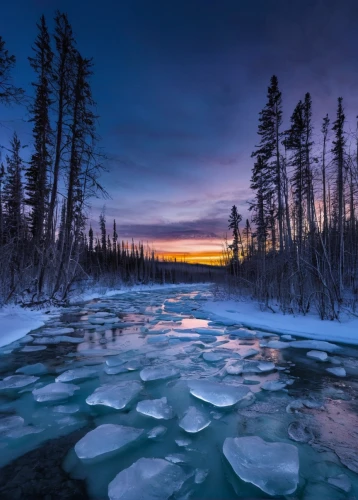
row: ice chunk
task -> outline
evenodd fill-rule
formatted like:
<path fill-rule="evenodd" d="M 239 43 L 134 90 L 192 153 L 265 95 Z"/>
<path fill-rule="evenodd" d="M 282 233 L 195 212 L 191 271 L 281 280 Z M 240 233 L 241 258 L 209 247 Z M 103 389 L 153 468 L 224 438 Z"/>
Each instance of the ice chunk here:
<path fill-rule="evenodd" d="M 310 352 L 309 350 L 306 354 L 307 357 L 316 360 L 323 361 L 327 361 L 328 357 L 327 353 L 322 351 L 312 350 Z"/>
<path fill-rule="evenodd" d="M 255 334 L 247 330 L 243 329 L 240 329 L 236 330 L 227 330 L 229 331 L 225 332 L 231 336 L 236 336 L 234 337 L 238 338 L 245 340 L 248 340 L 255 339 Z"/>
<path fill-rule="evenodd" d="M 19 373 L 27 375 L 40 375 L 45 374 L 48 372 L 46 367 L 44 364 L 40 363 L 35 363 L 37 364 L 32 364 L 24 366 L 16 370 L 16 373 Z"/>
<path fill-rule="evenodd" d="M 192 440 L 188 438 L 184 439 L 176 439 L 175 442 L 179 447 L 185 447 L 191 444 L 192 442 Z"/>
<path fill-rule="evenodd" d="M 22 349 L 20 350 L 23 352 L 33 352 L 45 350 L 48 347 L 39 345 L 40 346 L 26 346 Z"/>
<path fill-rule="evenodd" d="M 277 340 L 271 340 L 273 341 L 268 341 L 265 347 L 275 349 L 282 349 L 290 347 L 290 343 L 288 342 L 284 342 Z"/>
<path fill-rule="evenodd" d="M 196 469 L 194 481 L 196 484 L 200 484 L 204 482 L 208 475 L 209 474 L 209 470 L 207 469 Z"/>
<path fill-rule="evenodd" d="M 97 370 L 92 368 L 82 367 L 83 368 L 79 368 L 68 370 L 64 372 L 56 378 L 56 382 L 70 382 L 76 380 L 84 380 L 90 378 L 96 377 L 98 375 L 98 371 Z"/>
<path fill-rule="evenodd" d="M 112 407 L 116 409 L 124 409 L 139 393 L 143 387 L 141 383 L 137 381 L 123 381 L 113 384 L 106 384 L 97 388 L 86 400 L 87 404 L 92 405 L 102 405 Z"/>
<path fill-rule="evenodd" d="M 316 340 L 302 340 L 300 341 L 293 341 L 289 343 L 290 346 L 296 348 L 311 349 L 315 350 L 324 351 L 331 353 L 340 349 L 338 345 L 324 341 Z"/>
<path fill-rule="evenodd" d="M 286 387 L 286 383 L 278 381 L 265 381 L 261 386 L 262 389 L 269 391 L 278 391 L 283 389 Z"/>
<path fill-rule="evenodd" d="M 38 389 L 34 389 L 32 392 L 34 399 L 38 402 L 51 401 L 55 401 L 65 399 L 73 395 L 75 391 L 80 389 L 79 387 L 73 384 L 68 384 L 60 382 L 55 382 L 47 385 Z"/>
<path fill-rule="evenodd" d="M 10 429 L 6 434 L 6 436 L 13 439 L 17 439 L 33 434 L 37 434 L 41 432 L 43 432 L 44 428 L 36 427 L 31 425 L 29 426 L 21 426 L 14 428 Z"/>
<path fill-rule="evenodd" d="M 225 334 L 224 330 L 213 329 L 209 328 L 200 327 L 195 329 L 195 332 L 201 335 L 209 335 L 220 336 Z"/>
<path fill-rule="evenodd" d="M 203 357 L 204 360 L 208 362 L 216 362 L 221 361 L 224 357 L 224 355 L 213 352 L 204 352 L 202 357 Z"/>
<path fill-rule="evenodd" d="M 250 393 L 250 388 L 243 386 L 233 386 L 207 380 L 192 380 L 187 383 L 191 394 L 195 397 L 211 404 L 217 407 L 230 407 L 243 400 L 248 398 Z"/>
<path fill-rule="evenodd" d="M 24 375 L 13 375 L 7 377 L 0 381 L 0 391 L 13 390 L 22 388 L 34 383 L 35 382 L 40 379 L 39 378 L 39 377 Z"/>
<path fill-rule="evenodd" d="M 169 339 L 170 338 L 165 335 L 158 335 L 154 336 L 151 336 L 147 338 L 147 342 L 151 344 L 163 344 L 168 343 Z"/>
<path fill-rule="evenodd" d="M 190 406 L 185 415 L 179 423 L 179 426 L 187 432 L 190 433 L 196 433 L 202 430 L 210 425 L 211 421 L 203 412 L 199 411 L 196 407 Z"/>
<path fill-rule="evenodd" d="M 288 434 L 290 438 L 291 439 L 298 442 L 302 442 L 303 443 L 308 442 L 314 439 L 314 435 L 310 428 L 307 426 L 302 422 L 298 421 L 293 421 L 288 427 Z"/>
<path fill-rule="evenodd" d="M 47 328 L 41 331 L 42 332 L 35 335 L 42 336 L 57 336 L 66 335 L 70 334 L 74 332 L 74 330 L 73 328 L 69 328 L 63 327 L 65 328 Z"/>
<path fill-rule="evenodd" d="M 243 354 L 241 354 L 242 359 L 243 358 L 246 358 L 254 356 L 259 353 L 259 351 L 255 349 L 251 348 L 252 349 L 248 349 L 248 351 L 247 351 Z"/>
<path fill-rule="evenodd" d="M 167 432 L 167 428 L 164 426 L 157 426 L 155 427 L 149 431 L 147 435 L 149 439 L 156 439 L 162 437 Z"/>
<path fill-rule="evenodd" d="M 53 411 L 56 413 L 65 414 L 73 414 L 79 412 L 80 408 L 79 405 L 75 404 L 69 404 L 67 405 L 60 405 L 53 407 Z"/>
<path fill-rule="evenodd" d="M 187 477 L 182 468 L 165 460 L 156 458 L 140 458 L 137 462 L 133 463 L 130 467 L 121 471 L 109 485 L 108 490 L 108 495 L 110 500 L 138 500 L 144 498 L 147 500 L 167 500 L 175 493 L 179 491 Z"/>
<path fill-rule="evenodd" d="M 331 368 L 327 368 L 326 371 L 338 377 L 345 377 L 346 375 L 346 370 L 342 367 L 335 367 Z"/>
<path fill-rule="evenodd" d="M 163 380 L 180 376 L 179 372 L 176 369 L 169 366 L 165 366 L 161 365 L 162 366 L 153 366 L 145 367 L 140 373 L 140 378 L 144 381 L 150 381 Z"/>
<path fill-rule="evenodd" d="M 112 366 L 114 367 L 105 366 L 105 368 L 104 370 L 106 374 L 111 375 L 115 375 L 123 373 L 127 373 L 128 371 L 125 365 L 120 365 L 118 366 Z"/>
<path fill-rule="evenodd" d="M 271 371 L 275 369 L 275 364 L 272 362 L 266 361 L 262 361 L 261 363 L 260 361 L 257 367 L 260 373 L 261 372 L 267 372 Z"/>
<path fill-rule="evenodd" d="M 183 454 L 175 453 L 174 454 L 170 454 L 166 456 L 165 455 L 165 460 L 166 460 L 174 464 L 178 464 L 179 463 L 183 464 L 187 461 L 187 457 Z"/>
<path fill-rule="evenodd" d="M 62 336 L 46 337 L 44 337 L 38 338 L 34 340 L 34 344 L 40 344 L 38 345 L 48 344 L 52 345 L 53 344 L 58 344 L 63 342 L 77 344 L 84 342 L 84 338 L 71 337 L 63 335 Z"/>
<path fill-rule="evenodd" d="M 345 474 L 340 474 L 335 477 L 329 477 L 328 479 L 328 483 L 347 493 L 349 493 L 351 489 L 352 485 L 350 480 L 348 476 Z"/>
<path fill-rule="evenodd" d="M 75 451 L 77 455 L 81 460 L 85 461 L 97 459 L 104 459 L 136 440 L 143 434 L 144 430 L 120 425 L 110 424 L 103 424 L 86 434 L 75 446 Z"/>
<path fill-rule="evenodd" d="M 273 496 L 288 495 L 292 493 L 296 490 L 299 480 L 299 462 L 298 451 L 296 447 L 290 444 L 282 443 L 270 443 L 263 440 L 257 436 L 248 436 L 250 437 L 228 438 L 224 441 L 223 452 L 235 472 L 243 481 L 252 483 L 266 493 Z"/>
<path fill-rule="evenodd" d="M 237 362 L 235 363 L 231 363 L 227 365 L 226 365 L 225 369 L 228 375 L 238 375 L 242 374 L 243 370 L 243 366 L 242 362 Z"/>
<path fill-rule="evenodd" d="M 24 419 L 19 416 L 15 415 L 13 416 L 5 417 L 0 419 L 0 435 L 5 434 L 9 431 L 16 428 L 21 427 L 24 425 Z"/>
<path fill-rule="evenodd" d="M 120 356 L 113 356 L 106 360 L 106 365 L 110 367 L 118 366 L 123 365 L 126 361 L 127 360 Z"/>
<path fill-rule="evenodd" d="M 137 405 L 136 409 L 139 413 L 158 419 L 163 419 L 167 420 L 174 417 L 174 413 L 172 408 L 167 403 L 167 397 L 161 397 L 163 398 L 152 400 L 146 400 L 140 401 Z"/>

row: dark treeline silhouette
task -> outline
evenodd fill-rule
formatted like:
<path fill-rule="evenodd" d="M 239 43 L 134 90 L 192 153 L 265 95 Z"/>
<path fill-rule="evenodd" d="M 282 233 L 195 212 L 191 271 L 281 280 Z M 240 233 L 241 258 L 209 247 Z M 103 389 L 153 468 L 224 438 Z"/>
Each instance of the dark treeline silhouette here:
<path fill-rule="evenodd" d="M 282 124 L 282 97 L 279 89 L 277 77 L 273 75 L 268 89 L 267 104 L 260 113 L 258 132 L 260 141 L 252 155 L 255 161 L 252 171 L 251 186 L 255 197 L 250 206 L 253 225 L 247 220 L 241 234 L 234 221 L 238 221 L 236 206 L 231 211 L 229 228 L 233 229 L 233 244 L 226 248 L 227 261 L 235 282 L 241 290 L 245 289 L 267 306 L 276 301 L 284 312 L 297 312 L 305 314 L 315 308 L 322 318 L 336 319 L 343 310 L 355 313 L 358 301 L 358 206 L 358 125 L 355 133 L 348 134 L 345 129 L 345 118 L 342 98 L 338 98 L 337 114 L 332 124 L 327 114 L 323 119 L 320 129 L 315 135 L 312 120 L 312 102 L 309 92 L 297 104 L 291 116 L 289 129 L 284 130 Z M 240 257 L 239 266 L 237 256 L 239 252 Z"/>
<path fill-rule="evenodd" d="M 164 258 L 160 259 L 150 247 L 140 242 L 136 244 L 133 240 L 131 242 L 119 241 L 115 219 L 110 231 L 107 230 L 105 214 L 101 213 L 99 220 L 100 235 L 95 236 L 91 226 L 83 241 L 83 254 L 81 260 L 82 266 L 88 278 L 84 278 L 84 282 L 88 280 L 100 281 L 110 286 L 117 284 L 119 280 L 129 284 L 144 283 L 159 283 L 164 284 L 187 283 L 215 281 L 216 282 L 225 281 L 224 267 L 199 264 L 188 264 L 184 262 L 168 261 Z"/>

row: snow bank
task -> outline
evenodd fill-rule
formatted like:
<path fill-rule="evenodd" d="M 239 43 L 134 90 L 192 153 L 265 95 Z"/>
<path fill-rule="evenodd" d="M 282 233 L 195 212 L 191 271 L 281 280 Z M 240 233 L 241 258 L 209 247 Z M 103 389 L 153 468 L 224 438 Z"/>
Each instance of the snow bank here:
<path fill-rule="evenodd" d="M 0 347 L 2 347 L 18 340 L 27 334 L 32 330 L 42 327 L 49 318 L 49 316 L 40 311 L 24 309 L 19 306 L 6 306 L 0 310 Z"/>
<path fill-rule="evenodd" d="M 261 311 L 258 303 L 247 301 L 238 302 L 233 300 L 221 301 L 214 300 L 203 303 L 202 308 L 205 312 L 210 312 L 212 319 L 228 319 L 236 321 L 243 326 L 275 333 L 280 334 L 290 334 L 298 337 L 344 343 L 345 344 L 358 345 L 358 319 L 344 318 L 340 322 L 336 321 L 320 320 L 318 316 L 309 315 L 305 316 L 295 316 L 287 314 L 285 315 L 280 312 Z"/>

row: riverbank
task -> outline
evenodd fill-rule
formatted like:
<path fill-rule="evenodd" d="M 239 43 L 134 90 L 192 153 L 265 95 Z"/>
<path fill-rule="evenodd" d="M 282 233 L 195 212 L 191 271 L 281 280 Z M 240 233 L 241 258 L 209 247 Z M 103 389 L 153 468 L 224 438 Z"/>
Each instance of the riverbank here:
<path fill-rule="evenodd" d="M 341 321 L 334 321 L 322 320 L 316 315 L 297 316 L 281 313 L 278 309 L 276 312 L 270 311 L 262 311 L 259 303 L 248 300 L 208 300 L 202 307 L 203 311 L 209 312 L 217 319 L 222 319 L 231 320 L 243 325 L 252 329 L 257 329 L 282 335 L 282 334 L 311 339 L 354 345 L 358 345 L 358 318 L 347 317 L 342 317 Z"/>

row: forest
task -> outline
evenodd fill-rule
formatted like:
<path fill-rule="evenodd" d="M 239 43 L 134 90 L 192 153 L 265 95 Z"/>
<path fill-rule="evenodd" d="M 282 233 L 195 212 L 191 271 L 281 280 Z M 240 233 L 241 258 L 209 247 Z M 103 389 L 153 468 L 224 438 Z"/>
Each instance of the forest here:
<path fill-rule="evenodd" d="M 234 205 L 230 214 L 229 227 L 233 232 L 233 243 L 225 246 L 226 259 L 240 288 L 246 289 L 268 307 L 271 301 L 276 301 L 283 312 L 307 314 L 311 309 L 317 311 L 322 319 L 338 319 L 342 310 L 356 315 L 358 295 L 357 271 L 358 259 L 358 221 L 357 217 L 358 185 L 358 121 L 355 133 L 348 134 L 345 128 L 346 122 L 342 97 L 338 97 L 336 117 L 331 119 L 326 113 L 320 125 L 318 141 L 314 142 L 315 133 L 312 118 L 312 101 L 310 93 L 306 93 L 293 110 L 288 130 L 283 129 L 283 105 L 277 77 L 273 76 L 268 87 L 267 104 L 260 113 L 258 131 L 260 140 L 252 154 L 254 164 L 252 169 L 251 186 L 254 198 L 249 208 L 252 214 L 251 223 L 247 219 L 241 235 L 239 225 L 242 219 Z"/>
<path fill-rule="evenodd" d="M 108 196 L 101 184 L 101 174 L 107 167 L 106 154 L 102 151 L 97 131 L 98 118 L 91 88 L 93 61 L 80 53 L 67 15 L 57 11 L 54 21 L 54 32 L 50 34 L 44 15 L 40 19 L 29 62 L 33 71 L 33 95 L 29 96 L 12 82 L 16 58 L 8 51 L 5 41 L 0 37 L 0 105 L 22 104 L 29 113 L 33 136 L 29 161 L 24 159 L 22 143 L 15 130 L 10 145 L 0 147 L 5 152 L 0 168 L 0 303 L 42 304 L 65 301 L 74 286 L 88 287 L 101 279 L 113 286 L 121 282 L 128 283 L 214 281 L 222 283 L 237 294 L 248 294 L 269 309 L 274 302 L 284 312 L 305 314 L 316 310 L 322 319 L 337 319 L 343 310 L 356 315 L 358 296 L 357 272 L 358 260 L 358 133 L 347 133 L 343 99 L 339 96 L 336 117 L 323 116 L 321 124 L 314 126 L 312 118 L 312 100 L 308 91 L 293 109 L 288 129 L 284 129 L 282 96 L 277 77 L 273 76 L 268 87 L 267 102 L 259 117 L 258 133 L 259 141 L 252 154 L 251 199 L 249 203 L 250 218 L 242 225 L 242 217 L 233 205 L 227 228 L 232 232 L 232 241 L 223 243 L 222 269 L 176 263 L 161 262 L 148 245 L 120 240 L 115 219 L 108 231 L 104 210 L 99 217 L 100 236 L 95 235 L 87 216 L 92 197 Z"/>

